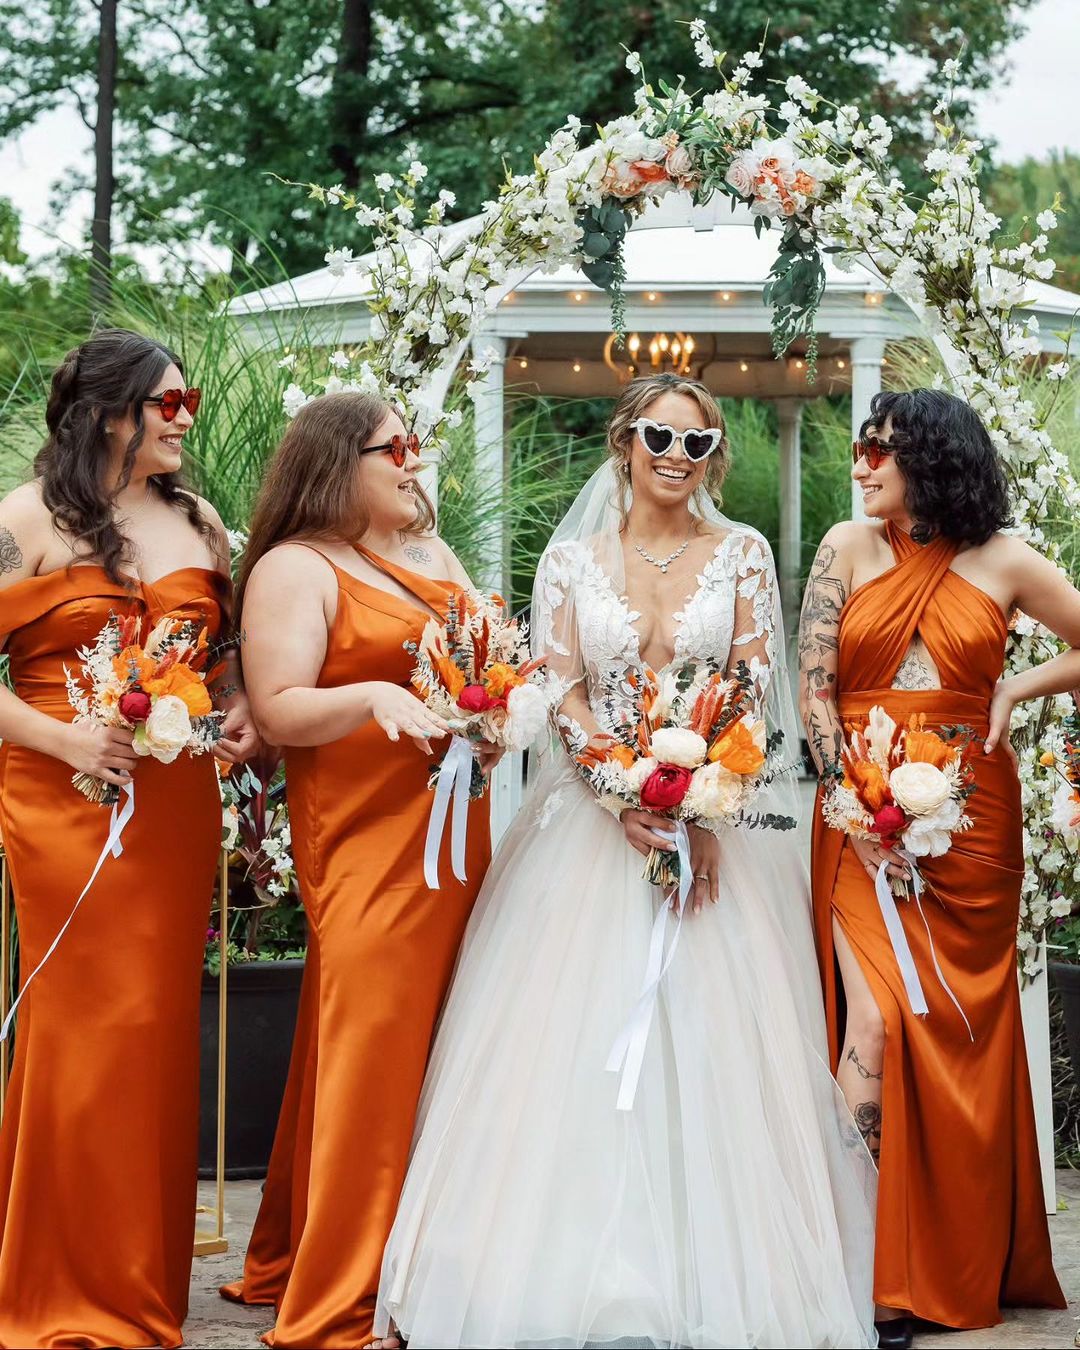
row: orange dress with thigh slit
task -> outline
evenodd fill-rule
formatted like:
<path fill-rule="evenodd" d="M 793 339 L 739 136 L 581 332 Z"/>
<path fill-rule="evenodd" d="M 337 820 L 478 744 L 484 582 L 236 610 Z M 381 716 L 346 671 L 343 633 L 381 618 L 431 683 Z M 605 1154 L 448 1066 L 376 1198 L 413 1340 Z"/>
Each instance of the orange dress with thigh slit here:
<path fill-rule="evenodd" d="M 439 891 L 429 891 L 424 880 L 424 844 L 433 795 L 427 786 L 431 763 L 405 736 L 395 744 L 371 721 L 332 744 L 286 751 L 286 776 L 295 865 L 309 926 L 309 949 L 289 1075 L 262 1202 L 240 1281 L 221 1289 L 225 1297 L 244 1302 L 277 1304 L 277 1324 L 264 1340 L 277 1347 L 359 1347 L 370 1341 L 382 1256 L 405 1177 L 417 1106 L 435 1026 L 470 912 L 491 855 L 487 797 L 470 804 L 465 885 L 451 874 L 449 828 L 442 842 Z M 448 603 L 461 589 L 368 556 L 416 598 L 417 604 L 375 587 L 336 567 L 339 601 L 318 686 L 331 687 L 377 679 L 409 687 L 414 660 L 402 644 L 418 639 L 433 610 L 445 618 Z"/>
<path fill-rule="evenodd" d="M 0 1138 L 0 1347 L 179 1347 L 188 1303 L 196 1204 L 200 985 L 205 939 L 221 837 L 221 805 L 213 757 L 183 754 L 171 764 L 141 759 L 133 774 L 135 811 L 122 836 L 122 856 L 108 858 L 51 958 L 30 985 L 17 1013 L 13 1067 Z M 221 625 L 229 583 L 216 572 L 188 567 L 128 591 L 96 566 L 83 565 L 14 583 L 0 592 L 0 631 L 7 633 L 11 675 L 20 698 L 50 716 L 71 722 L 63 665 L 77 670 L 76 647 L 92 644 L 111 613 L 141 613 L 150 625 L 167 612 L 207 626 L 213 639 Z M 92 871 L 109 833 L 110 810 L 86 800 L 73 786 L 70 765 L 25 747 L 8 743 L 0 749 L 0 828 L 13 883 L 23 977 L 35 968 L 59 931 Z"/>
<path fill-rule="evenodd" d="M 1051 1261 L 1018 990 L 1015 942 L 1024 863 L 1019 781 L 1004 747 L 986 755 L 978 742 L 970 752 L 976 790 L 966 806 L 974 828 L 956 835 L 946 855 L 918 860 L 927 889 L 922 902 L 942 971 L 968 1020 L 974 1039 L 935 973 L 927 932 L 913 903 L 897 904 L 929 1007 L 929 1016 L 919 1018 L 910 1008 L 872 883 L 842 834 L 823 823 L 820 792 L 814 820 L 812 869 L 815 921 L 834 1069 L 843 1044 L 842 996 L 834 958 L 832 923 L 835 915 L 848 939 L 883 1015 L 886 1027 L 875 1272 L 875 1301 L 952 1328 L 996 1325 L 1002 1305 L 1066 1306 Z M 991 697 L 1003 667 L 1007 622 L 993 599 L 949 568 L 957 546 L 941 538 L 922 548 L 890 523 L 887 527 L 896 565 L 855 592 L 842 611 L 839 635 L 839 712 L 844 723 L 865 724 L 871 708 L 879 704 L 900 724 L 913 713 L 925 713 L 928 728 L 964 724 L 985 737 Z M 941 689 L 909 691 L 890 687 L 917 632 L 938 667 Z"/>

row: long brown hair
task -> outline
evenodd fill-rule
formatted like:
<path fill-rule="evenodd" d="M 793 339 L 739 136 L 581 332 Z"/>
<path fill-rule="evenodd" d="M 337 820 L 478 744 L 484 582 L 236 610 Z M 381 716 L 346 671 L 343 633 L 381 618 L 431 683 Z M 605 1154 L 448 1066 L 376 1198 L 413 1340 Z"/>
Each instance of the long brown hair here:
<path fill-rule="evenodd" d="M 682 394 L 692 399 L 701 411 L 705 426 L 718 428 L 725 434 L 709 458 L 702 486 L 718 505 L 721 499 L 721 488 L 730 465 L 729 443 L 726 437 L 726 424 L 716 398 L 703 383 L 670 372 L 633 379 L 623 390 L 612 412 L 607 429 L 607 449 L 615 465 L 626 502 L 630 487 L 629 464 L 634 434 L 633 422 L 646 415 L 648 407 L 661 396 L 667 393 Z"/>
<path fill-rule="evenodd" d="M 126 583 L 120 565 L 134 561 L 130 542 L 116 526 L 113 514 L 114 496 L 127 485 L 144 432 L 143 404 L 170 363 L 183 370 L 180 358 L 161 343 L 129 330 L 103 329 L 68 353 L 54 373 L 45 416 L 49 435 L 35 458 L 34 471 L 41 482 L 43 500 L 58 530 L 71 536 L 82 557 L 99 560 L 113 583 Z M 197 498 L 185 485 L 179 473 L 153 474 L 147 481 L 166 502 L 182 509 L 198 532 L 218 551 L 213 529 L 200 512 Z M 111 493 L 104 482 L 109 460 L 105 429 L 107 419 L 124 417 L 130 409 L 136 430 L 126 449 L 118 483 Z"/>
<path fill-rule="evenodd" d="M 277 544 L 288 540 L 312 538 L 356 544 L 370 526 L 370 511 L 358 469 L 360 451 L 392 410 L 383 400 L 364 394 L 345 392 L 320 396 L 307 404 L 296 414 L 269 463 L 253 510 L 249 539 L 237 580 L 236 614 L 241 612 L 246 586 L 256 562 Z M 416 520 L 402 534 L 430 533 L 435 527 L 435 511 L 418 482 L 413 486 L 418 505 Z"/>

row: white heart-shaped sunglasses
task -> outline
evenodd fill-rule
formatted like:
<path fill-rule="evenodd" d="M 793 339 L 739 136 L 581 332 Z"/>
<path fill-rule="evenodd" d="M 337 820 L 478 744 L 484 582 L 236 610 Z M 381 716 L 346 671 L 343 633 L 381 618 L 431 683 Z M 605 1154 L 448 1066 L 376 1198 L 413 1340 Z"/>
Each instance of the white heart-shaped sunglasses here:
<path fill-rule="evenodd" d="M 631 423 L 631 427 L 637 431 L 647 451 L 654 457 L 662 457 L 670 451 L 677 440 L 681 441 L 684 453 L 692 462 L 700 462 L 713 453 L 723 440 L 724 432 L 721 428 L 689 429 L 681 432 L 669 425 L 660 423 L 642 416 Z"/>

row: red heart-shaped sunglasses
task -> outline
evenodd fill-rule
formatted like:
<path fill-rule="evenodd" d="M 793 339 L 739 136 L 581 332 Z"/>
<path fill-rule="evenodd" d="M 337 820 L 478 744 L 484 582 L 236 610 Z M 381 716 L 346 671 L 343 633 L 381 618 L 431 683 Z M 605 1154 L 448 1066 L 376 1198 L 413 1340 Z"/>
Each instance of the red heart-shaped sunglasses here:
<path fill-rule="evenodd" d="M 190 416 L 194 417 L 198 410 L 201 400 L 201 389 L 193 387 L 183 390 L 178 388 L 165 390 L 161 394 L 144 399 L 144 403 L 158 406 L 163 419 L 167 422 L 174 420 L 181 407 L 184 407 Z"/>

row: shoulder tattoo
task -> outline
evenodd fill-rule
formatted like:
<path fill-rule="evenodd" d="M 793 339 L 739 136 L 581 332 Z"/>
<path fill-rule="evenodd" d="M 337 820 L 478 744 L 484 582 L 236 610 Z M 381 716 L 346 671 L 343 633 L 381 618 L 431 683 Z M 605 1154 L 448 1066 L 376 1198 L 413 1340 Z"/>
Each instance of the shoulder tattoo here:
<path fill-rule="evenodd" d="M 4 527 L 0 527 L 0 575 L 19 569 L 23 564 L 23 556 L 11 531 Z"/>

